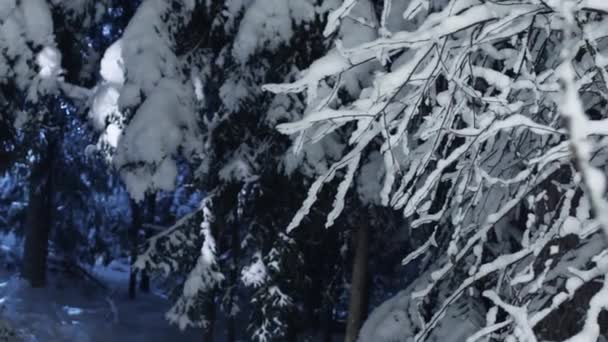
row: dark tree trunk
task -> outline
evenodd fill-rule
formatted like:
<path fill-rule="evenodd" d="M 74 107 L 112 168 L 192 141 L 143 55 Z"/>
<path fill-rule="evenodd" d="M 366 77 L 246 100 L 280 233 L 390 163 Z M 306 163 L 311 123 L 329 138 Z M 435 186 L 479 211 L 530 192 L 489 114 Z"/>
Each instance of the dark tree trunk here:
<path fill-rule="evenodd" d="M 214 295 L 208 300 L 205 306 L 205 315 L 209 322 L 209 324 L 204 331 L 203 338 L 203 342 L 214 342 L 214 332 L 216 316 L 216 307 L 215 303 L 213 299 Z"/>
<path fill-rule="evenodd" d="M 29 282 L 32 287 L 44 287 L 46 284 L 46 265 L 48 250 L 48 239 L 50 231 L 47 209 L 46 211 L 47 194 L 45 194 L 46 185 L 42 184 L 38 187 L 32 184 L 32 189 L 30 195 L 25 233 L 23 268 L 23 275 Z"/>
<path fill-rule="evenodd" d="M 368 270 L 369 234 L 369 229 L 364 222 L 355 234 L 355 253 L 353 261 L 353 270 L 352 275 L 350 299 L 348 316 L 346 325 L 345 342 L 355 342 L 358 336 L 359 330 L 362 324 L 363 319 L 366 314 L 367 298 L 368 294 L 367 290 Z"/>
<path fill-rule="evenodd" d="M 323 308 L 322 327 L 322 336 L 323 342 L 332 342 L 333 326 L 333 317 L 330 306 L 326 304 Z"/>
<path fill-rule="evenodd" d="M 146 195 L 147 215 L 147 222 L 151 224 L 155 224 L 156 204 L 156 193 Z M 144 293 L 150 293 L 150 279 L 147 270 L 142 270 L 141 274 L 140 285 L 140 291 Z M 150 229 L 146 228 L 142 228 L 144 229 L 144 235 L 146 239 L 150 237 Z"/>
<path fill-rule="evenodd" d="M 130 299 L 135 299 L 136 295 L 137 271 L 133 269 L 131 269 L 129 280 L 128 295 Z"/>
<path fill-rule="evenodd" d="M 236 329 L 235 318 L 232 316 L 229 317 L 227 332 L 227 340 L 228 342 L 232 342 L 236 341 Z"/>
<path fill-rule="evenodd" d="M 240 241 L 240 228 L 238 223 L 241 221 L 237 219 L 235 223 L 231 225 L 233 226 L 231 239 L 232 255 L 231 276 L 231 280 L 233 288 L 230 294 L 230 306 L 229 310 L 232 311 L 232 306 L 234 306 L 237 300 L 237 285 L 239 281 Z M 236 332 L 237 326 L 236 319 L 235 315 L 229 315 L 228 320 L 228 342 L 232 342 L 236 341 Z"/>
<path fill-rule="evenodd" d="M 150 291 L 150 278 L 148 274 L 147 270 L 143 269 L 141 273 L 140 284 L 139 288 L 142 293 L 149 293 Z"/>
<path fill-rule="evenodd" d="M 131 199 L 130 201 L 132 214 L 132 224 L 130 228 L 128 233 L 130 249 L 131 265 L 136 261 L 138 254 L 137 250 L 138 244 L 138 237 L 142 224 L 141 206 L 135 201 Z M 128 295 L 130 299 L 136 299 L 137 281 L 137 271 L 132 267 L 131 269 L 129 281 Z"/>
<path fill-rule="evenodd" d="M 296 321 L 298 318 L 293 314 L 291 314 L 289 318 L 289 324 L 287 328 L 286 341 L 289 342 L 297 342 L 298 331 L 298 327 L 297 326 Z"/>
<path fill-rule="evenodd" d="M 9 146 L 14 144 L 14 131 L 12 123 L 7 119 L 3 117 L 0 117 L 0 142 L 3 142 L 0 145 L 0 172 L 4 171 L 11 167 L 14 162 L 16 152 L 9 150 Z M 0 101 L 6 100 L 0 96 Z"/>
<path fill-rule="evenodd" d="M 47 260 L 48 254 L 48 241 L 53 219 L 52 215 L 53 209 L 53 168 L 55 160 L 56 144 L 54 141 L 49 141 L 47 149 L 38 164 L 34 166 L 31 177 L 29 203 L 28 205 L 23 256 L 23 275 L 30 283 L 32 287 L 44 287 L 46 283 Z"/>
<path fill-rule="evenodd" d="M 13 162 L 13 158 L 14 158 L 12 153 L 4 151 L 0 151 L 0 171 L 2 171 L 6 170 L 12 166 Z"/>

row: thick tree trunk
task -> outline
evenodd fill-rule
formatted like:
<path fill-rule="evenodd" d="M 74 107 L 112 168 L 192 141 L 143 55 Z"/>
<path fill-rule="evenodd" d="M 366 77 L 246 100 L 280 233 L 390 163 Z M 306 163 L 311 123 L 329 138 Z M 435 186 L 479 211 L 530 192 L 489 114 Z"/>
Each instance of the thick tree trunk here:
<path fill-rule="evenodd" d="M 30 283 L 32 287 L 44 287 L 46 284 L 46 280 L 48 249 L 48 241 L 53 219 L 52 215 L 53 209 L 53 170 L 55 155 L 55 143 L 50 140 L 45 154 L 33 170 L 31 180 L 31 187 L 28 207 L 23 257 L 23 275 Z"/>
<path fill-rule="evenodd" d="M 30 283 L 31 287 L 44 287 L 46 284 L 46 280 L 48 245 L 48 241 L 51 222 L 48 211 L 48 199 L 49 195 L 45 193 L 47 186 L 43 184 L 39 187 L 32 186 L 33 190 L 30 195 L 25 233 L 23 268 L 23 275 Z"/>
<path fill-rule="evenodd" d="M 365 223 L 357 231 L 355 237 L 355 253 L 353 263 L 353 267 L 349 308 L 348 316 L 346 325 L 345 342 L 355 342 L 360 328 L 366 312 L 368 291 L 367 292 L 368 267 L 369 229 Z"/>

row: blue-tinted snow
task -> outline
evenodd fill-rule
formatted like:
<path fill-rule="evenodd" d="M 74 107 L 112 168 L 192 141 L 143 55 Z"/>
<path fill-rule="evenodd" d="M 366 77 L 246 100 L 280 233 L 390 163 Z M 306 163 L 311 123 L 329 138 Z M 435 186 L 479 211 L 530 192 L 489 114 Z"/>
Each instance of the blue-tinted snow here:
<path fill-rule="evenodd" d="M 10 322 L 28 342 L 130 342 L 201 341 L 202 332 L 194 329 L 184 332 L 168 324 L 164 318 L 164 314 L 172 304 L 157 294 L 139 294 L 136 300 L 127 299 L 128 265 L 118 262 L 114 262 L 106 267 L 98 265 L 91 272 L 111 288 L 107 291 L 77 279 L 68 279 L 63 275 L 50 274 L 49 287 L 42 289 L 33 289 L 22 279 L 18 275 L 0 271 L 0 309 L 3 318 Z"/>

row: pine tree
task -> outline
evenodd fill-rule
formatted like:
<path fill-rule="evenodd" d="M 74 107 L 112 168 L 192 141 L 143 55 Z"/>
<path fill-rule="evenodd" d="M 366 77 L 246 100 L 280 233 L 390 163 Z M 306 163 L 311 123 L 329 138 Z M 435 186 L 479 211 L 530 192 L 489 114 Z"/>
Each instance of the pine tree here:
<path fill-rule="evenodd" d="M 107 85 L 120 92 L 112 112 L 97 112 L 112 122 L 104 128 L 110 136 L 110 128 L 123 130 L 120 142 L 116 144 L 113 159 L 135 199 L 142 200 L 145 193 L 171 188 L 170 180 L 175 178 L 175 158 L 180 154 L 191 160 L 202 159 L 197 176 L 209 195 L 200 212 L 148 241 L 136 266 L 140 268 L 165 269 L 167 273 L 186 274 L 177 303 L 169 314 L 170 320 L 182 326 L 213 326 L 206 314 L 208 303 L 219 302 L 222 314 L 232 322 L 238 314 L 242 294 L 252 290 L 257 311 L 250 329 L 254 338 L 261 341 L 286 335 L 294 308 L 295 282 L 285 268 L 297 268 L 303 261 L 297 242 L 282 231 L 298 201 L 292 197 L 272 203 L 274 216 L 252 209 L 266 196 L 301 193 L 306 185 L 294 181 L 313 174 L 331 155 L 323 151 L 309 151 L 305 159 L 283 159 L 289 142 L 274 130 L 274 125 L 303 107 L 299 98 L 290 96 L 272 101 L 258 86 L 266 82 L 288 80 L 303 65 L 325 50 L 323 42 L 307 42 L 310 37 L 319 37 L 324 15 L 333 3 L 255 1 L 249 4 L 228 6 L 222 2 L 163 3 L 151 1 L 142 4 L 123 36 L 105 55 L 101 70 Z M 151 143 L 139 132 L 164 130 L 162 135 L 170 135 L 175 126 L 185 127 L 174 142 Z M 168 114 L 159 102 L 178 101 L 179 121 L 164 123 Z M 266 271 L 261 278 L 241 284 L 241 278 L 248 279 L 252 270 L 261 270 Z M 144 25 L 154 25 L 155 19 L 163 22 L 162 31 L 144 30 Z M 309 172 L 300 173 L 294 169 L 301 163 L 308 163 Z M 197 219 L 208 216 L 196 238 Z M 161 72 L 142 68 L 146 65 L 160 66 Z M 113 59 L 112 49 L 119 49 L 121 58 Z M 201 260 L 200 243 L 208 254 Z M 111 98 L 99 93 L 100 102 Z M 218 260 L 216 256 L 225 254 L 231 257 Z M 141 47 L 127 49 L 132 43 Z M 173 88 L 179 86 L 179 97 Z M 196 145 L 202 137 L 204 145 Z M 251 32 L 259 34 L 252 39 Z"/>
<path fill-rule="evenodd" d="M 25 257 L 24 274 L 36 286 L 44 285 L 49 239 L 54 240 L 61 254 L 75 253 L 77 248 L 71 243 L 80 238 L 94 235 L 80 231 L 70 239 L 64 239 L 66 231 L 56 231 L 54 227 L 73 229 L 73 215 L 63 216 L 56 201 L 64 201 L 68 204 L 81 203 L 88 199 L 75 191 L 77 187 L 85 188 L 92 185 L 80 181 L 84 174 L 77 174 L 72 178 L 57 177 L 61 169 L 75 171 L 77 165 L 85 165 L 82 151 L 70 155 L 68 138 L 75 147 L 74 132 L 86 125 L 83 117 L 90 92 L 87 88 L 94 82 L 97 58 L 91 55 L 94 46 L 85 44 L 96 39 L 94 31 L 105 17 L 96 14 L 112 1 L 104 2 L 82 1 L 76 5 L 72 2 L 51 2 L 37 0 L 24 2 L 7 1 L 0 4 L 0 47 L 0 98 L 8 101 L 2 101 L 2 124 L 3 129 L 2 154 L 7 167 L 17 168 L 24 164 L 29 166 L 29 205 L 25 236 L 24 253 Z M 93 243 L 90 249 L 77 257 L 92 262 L 92 251 L 100 245 Z M 81 110 L 75 110 L 74 104 L 78 104 Z M 81 252 L 88 248 L 79 246 Z"/>

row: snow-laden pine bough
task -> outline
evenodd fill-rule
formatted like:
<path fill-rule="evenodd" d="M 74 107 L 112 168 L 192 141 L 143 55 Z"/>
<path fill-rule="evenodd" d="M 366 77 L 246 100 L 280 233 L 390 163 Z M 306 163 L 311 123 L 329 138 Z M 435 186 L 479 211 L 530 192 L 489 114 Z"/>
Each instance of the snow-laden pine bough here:
<path fill-rule="evenodd" d="M 360 336 L 360 342 L 443 340 L 440 327 L 459 325 L 453 310 L 472 317 L 485 317 L 485 323 L 470 325 L 468 341 L 528 341 L 548 340 L 595 341 L 608 328 L 608 321 L 601 313 L 608 305 L 604 276 L 608 271 L 608 255 L 601 230 L 608 229 L 605 187 L 608 86 L 608 2 L 597 0 L 570 1 L 566 0 L 440 0 L 384 1 L 380 19 L 364 26 L 378 29 L 375 40 L 350 44 L 358 32 L 351 23 L 348 30 L 340 28 L 348 21 L 356 21 L 350 11 L 372 5 L 368 0 L 347 0 L 329 16 L 324 35 L 338 37 L 334 49 L 310 65 L 294 83 L 265 85 L 264 89 L 276 93 L 306 92 L 308 108 L 302 119 L 277 126 L 280 131 L 294 136 L 294 153 L 302 153 L 302 147 L 325 140 L 338 132 L 350 136 L 347 152 L 311 185 L 308 196 L 287 229 L 295 229 L 311 209 L 326 184 L 341 177 L 333 208 L 327 219 L 328 228 L 341 213 L 346 194 L 357 176 L 357 169 L 373 162 L 385 172 L 377 194 L 380 203 L 401 211 L 409 220 L 409 229 L 423 231 L 429 238 L 404 259 L 404 264 L 417 260 L 425 271 L 406 292 L 378 309 L 385 314 L 373 313 Z M 347 100 L 340 96 L 340 90 L 351 89 L 349 82 L 364 82 L 367 87 Z M 388 322 L 406 320 L 395 333 L 385 334 Z M 374 149 L 384 156 L 380 161 L 365 157 Z"/>
<path fill-rule="evenodd" d="M 196 182 L 211 195 L 196 213 L 148 240 L 136 266 L 165 271 L 178 287 L 174 293 L 177 301 L 167 318 L 183 327 L 208 325 L 207 334 L 212 334 L 216 306 L 236 331 L 246 327 L 234 325 L 236 314 L 244 315 L 251 307 L 255 312 L 248 325 L 252 340 L 265 341 L 285 335 L 294 303 L 290 279 L 282 283 L 290 270 L 281 265 L 293 252 L 293 239 L 274 227 L 274 221 L 285 217 L 265 210 L 246 218 L 241 217 L 243 208 L 248 210 L 253 197 L 248 194 L 258 179 L 273 178 L 273 187 L 280 183 L 275 176 L 284 176 L 282 168 L 277 165 L 288 142 L 274 130 L 272 122 L 302 107 L 299 99 L 293 102 L 290 95 L 276 102 L 261 91 L 258 85 L 273 80 L 289 80 L 299 65 L 313 59 L 323 47 L 312 49 L 299 46 L 299 42 L 320 35 L 318 23 L 337 1 L 297 0 L 214 1 L 200 0 L 148 0 L 141 3 L 119 40 L 105 51 L 100 72 L 102 79 L 95 90 L 90 116 L 95 126 L 103 132 L 96 147 L 91 147 L 90 152 L 101 150 L 118 170 L 134 200 L 142 200 L 148 192 L 174 189 L 178 175 L 178 159 L 194 165 Z M 245 287 L 254 291 L 251 306 L 239 308 L 238 297 Z M 294 171 L 297 161 L 283 168 Z M 241 260 L 252 260 L 249 266 L 240 265 Z M 230 234 L 234 240 L 225 244 L 226 234 Z M 255 234 L 256 228 L 271 234 Z M 248 250 L 242 252 L 238 238 Z M 323 167 L 317 158 L 314 168 Z"/>

